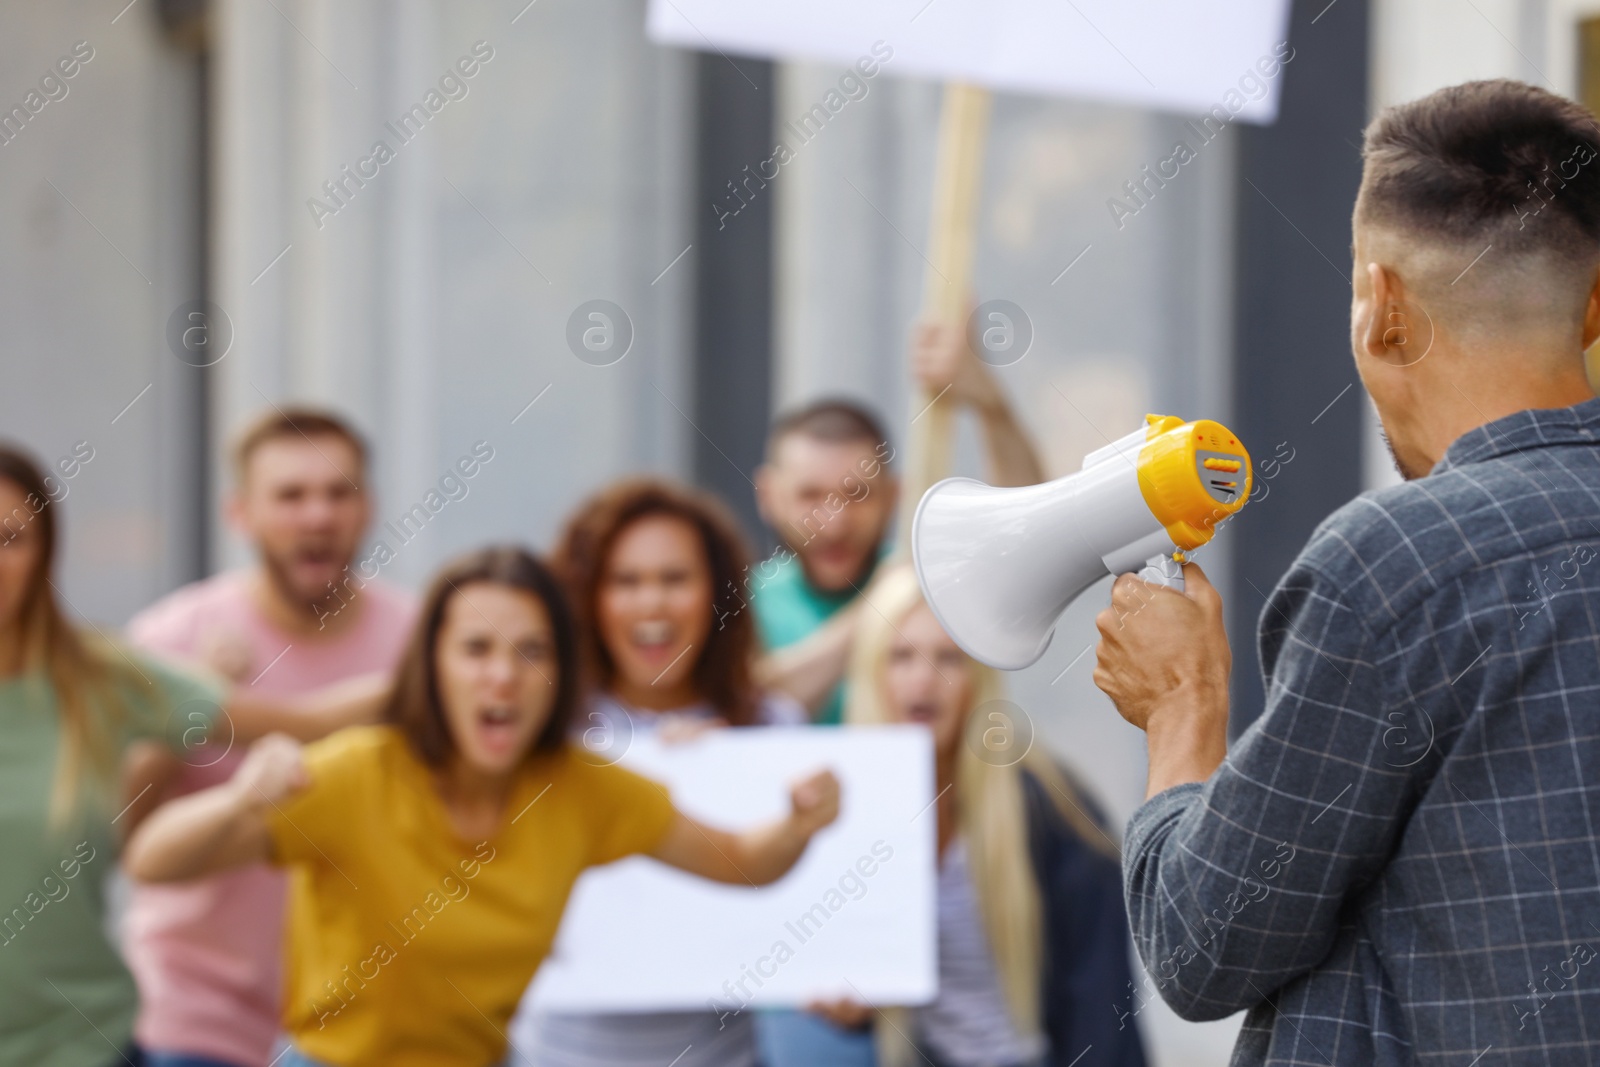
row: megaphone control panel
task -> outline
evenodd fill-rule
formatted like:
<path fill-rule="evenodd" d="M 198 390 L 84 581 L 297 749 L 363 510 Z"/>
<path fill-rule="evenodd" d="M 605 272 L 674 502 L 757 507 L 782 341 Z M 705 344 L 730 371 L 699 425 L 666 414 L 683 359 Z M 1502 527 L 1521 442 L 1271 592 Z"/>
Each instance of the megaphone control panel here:
<path fill-rule="evenodd" d="M 1072 600 L 1106 574 L 1138 573 L 1143 579 L 1181 589 L 1183 555 L 1210 541 L 1218 525 L 1245 505 L 1252 487 L 1250 455 L 1235 435 L 1216 421 L 1149 415 L 1143 427 L 1087 455 L 1079 471 L 1039 486 L 999 489 L 971 479 L 948 479 L 932 487 L 919 502 L 912 530 L 913 559 L 926 600 L 948 633 L 974 658 L 1001 669 L 1018 669 L 1035 662 L 1048 646 L 1057 619 Z"/>
<path fill-rule="evenodd" d="M 1248 453 L 1230 431 L 1213 420 L 1182 421 L 1176 417 L 1149 415 L 1143 441 L 1139 441 L 1137 474 L 1141 493 L 1153 516 L 1159 521 L 1178 550 L 1190 551 L 1211 540 L 1217 524 L 1243 506 L 1251 489 L 1251 465 Z"/>

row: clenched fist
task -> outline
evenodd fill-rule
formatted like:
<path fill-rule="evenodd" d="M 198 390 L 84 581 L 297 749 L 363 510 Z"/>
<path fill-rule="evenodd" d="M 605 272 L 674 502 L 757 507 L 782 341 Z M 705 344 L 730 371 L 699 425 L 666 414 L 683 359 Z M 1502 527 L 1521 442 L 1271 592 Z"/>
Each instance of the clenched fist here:
<path fill-rule="evenodd" d="M 301 743 L 284 734 L 274 733 L 260 738 L 250 748 L 230 783 L 242 805 L 253 808 L 262 808 L 276 804 L 294 795 L 310 783 L 304 766 Z"/>
<path fill-rule="evenodd" d="M 834 821 L 838 817 L 840 800 L 840 783 L 831 770 L 824 770 L 815 773 L 791 786 L 791 818 L 808 837 Z"/>

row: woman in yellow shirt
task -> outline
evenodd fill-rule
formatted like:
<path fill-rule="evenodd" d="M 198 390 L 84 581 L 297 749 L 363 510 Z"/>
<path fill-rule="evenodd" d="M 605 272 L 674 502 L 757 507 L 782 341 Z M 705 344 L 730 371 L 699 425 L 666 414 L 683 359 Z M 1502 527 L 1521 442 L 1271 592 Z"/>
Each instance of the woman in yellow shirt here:
<path fill-rule="evenodd" d="M 490 548 L 446 566 L 428 592 L 383 725 L 351 729 L 304 748 L 285 736 L 263 738 L 229 783 L 173 801 L 152 815 L 130 842 L 125 862 L 133 877 L 154 881 L 187 880 L 263 859 L 293 867 L 285 1025 L 296 1048 L 281 1064 L 487 1067 L 506 1055 L 505 1026 L 553 939 L 571 886 L 583 869 L 639 852 L 711 880 L 756 886 L 773 882 L 794 866 L 812 834 L 836 818 L 838 781 L 826 770 L 792 786 L 789 817 L 737 834 L 702 825 L 675 810 L 663 787 L 619 767 L 586 760 L 565 741 L 577 694 L 576 646 L 570 615 L 555 578 L 534 557 L 519 548 Z"/>

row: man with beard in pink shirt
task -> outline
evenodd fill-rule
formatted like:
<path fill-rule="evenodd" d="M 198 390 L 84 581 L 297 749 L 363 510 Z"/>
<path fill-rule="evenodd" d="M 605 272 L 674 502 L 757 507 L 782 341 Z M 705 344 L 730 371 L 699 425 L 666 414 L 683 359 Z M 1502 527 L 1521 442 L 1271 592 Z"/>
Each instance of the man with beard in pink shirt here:
<path fill-rule="evenodd" d="M 131 641 L 156 653 L 205 662 L 255 694 L 291 698 L 353 679 L 393 670 L 415 617 L 412 596 L 373 579 L 377 567 L 355 560 L 371 516 L 365 444 L 345 421 L 319 410 L 274 408 L 251 425 L 239 439 L 234 452 L 235 491 L 226 511 L 231 525 L 253 543 L 258 559 L 253 567 L 223 573 L 175 591 L 134 618 L 127 629 Z M 134 1031 L 150 1067 L 267 1067 L 279 1029 L 286 880 L 282 872 L 261 864 L 191 884 L 135 885 L 125 927 L 125 952 L 141 991 L 141 1011 Z M 129 762 L 128 779 L 135 794 L 152 781 L 130 816 L 132 822 L 162 799 L 207 787 L 231 777 L 243 752 L 223 752 L 211 741 L 164 765 L 149 752 Z"/>

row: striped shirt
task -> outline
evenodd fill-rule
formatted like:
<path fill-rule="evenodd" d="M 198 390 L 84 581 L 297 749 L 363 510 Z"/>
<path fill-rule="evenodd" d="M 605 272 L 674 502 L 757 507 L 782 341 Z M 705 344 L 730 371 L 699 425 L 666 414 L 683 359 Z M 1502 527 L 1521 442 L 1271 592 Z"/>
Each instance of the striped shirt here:
<path fill-rule="evenodd" d="M 964 840 L 958 836 L 948 845 L 938 871 L 937 900 L 938 993 L 931 1003 L 913 1010 L 913 1023 L 917 1042 L 947 1067 L 1006 1067 L 1036 1060 L 1045 1051 L 1042 1034 L 1025 1041 L 1010 1018 L 980 913 Z"/>
<path fill-rule="evenodd" d="M 1134 813 L 1125 843 L 1125 887 L 1135 941 L 1155 988 L 1186 1019 L 1213 1019 L 1249 1009 L 1233 1059 L 1235 1065 L 1584 1064 L 1600 1059 L 1600 562 L 1600 399 L 1568 408 L 1521 411 L 1461 435 L 1427 477 L 1359 496 L 1323 522 L 1266 603 L 1258 626 L 1266 706 L 1206 783 L 1175 786 Z"/>
<path fill-rule="evenodd" d="M 594 1014 L 535 1012 L 525 1027 L 515 1028 L 512 1035 L 518 1055 L 517 1067 L 745 1067 L 753 1067 L 757 1064 L 753 1013 L 724 1014 L 706 1012 L 599 1013 Z"/>

